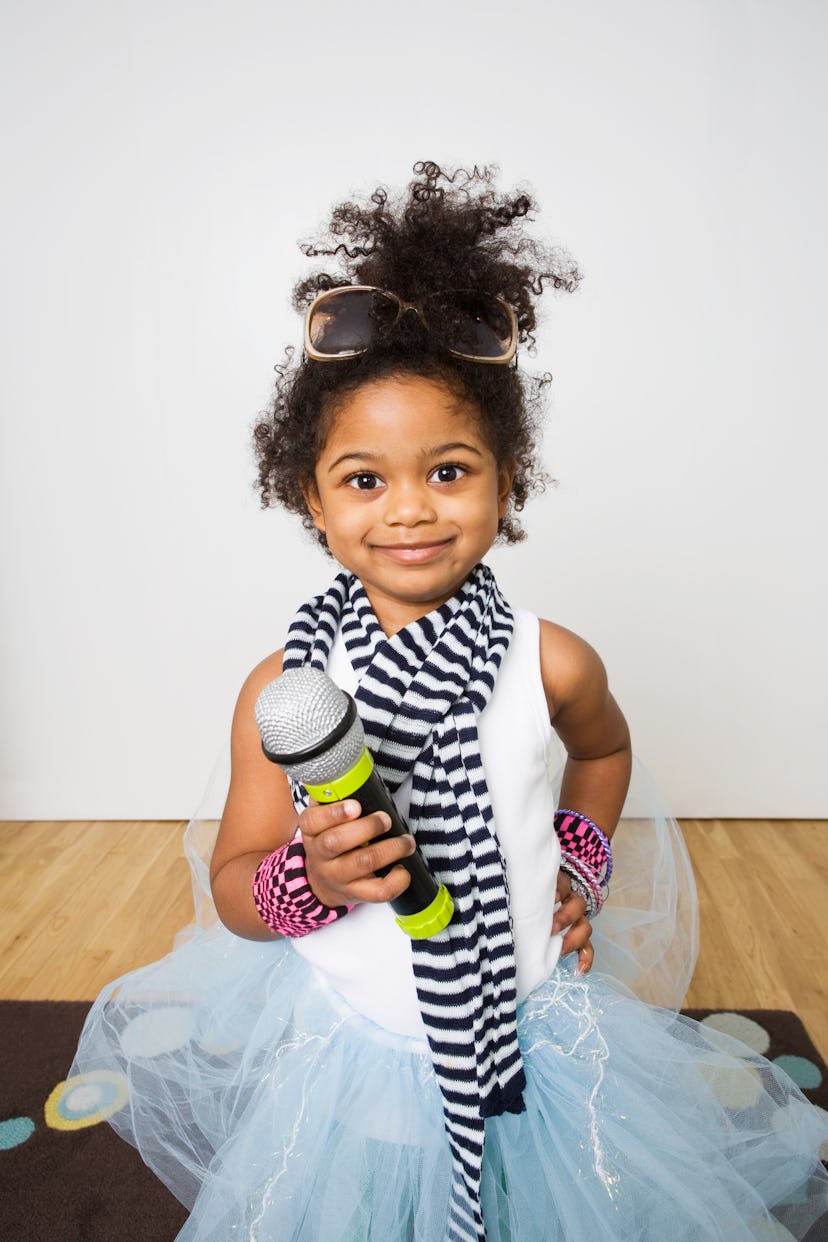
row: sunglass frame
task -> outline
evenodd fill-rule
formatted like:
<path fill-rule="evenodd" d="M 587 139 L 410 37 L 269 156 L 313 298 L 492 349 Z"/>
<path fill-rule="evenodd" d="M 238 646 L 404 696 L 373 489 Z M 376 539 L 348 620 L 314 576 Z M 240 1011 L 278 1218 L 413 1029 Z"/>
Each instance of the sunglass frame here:
<path fill-rule="evenodd" d="M 311 338 L 311 325 L 314 312 L 327 300 L 347 292 L 379 293 L 395 302 L 398 308 L 397 316 L 389 330 L 393 329 L 407 311 L 413 310 L 425 326 L 429 327 L 428 319 L 423 310 L 422 303 L 406 301 L 391 291 L 376 286 L 356 285 L 344 285 L 321 291 L 307 309 L 304 319 L 304 353 L 314 361 L 324 362 L 344 360 L 360 356 L 368 351 L 370 344 L 363 348 L 331 354 L 316 349 Z M 500 296 L 485 294 L 494 300 L 505 312 L 509 321 L 511 332 L 510 341 L 503 356 L 493 357 L 468 354 L 445 346 L 449 353 L 462 360 L 491 365 L 504 365 L 510 363 L 516 354 L 518 342 L 518 328 L 517 317 L 512 307 Z M 480 293 L 473 290 L 458 290 L 455 294 Z"/>

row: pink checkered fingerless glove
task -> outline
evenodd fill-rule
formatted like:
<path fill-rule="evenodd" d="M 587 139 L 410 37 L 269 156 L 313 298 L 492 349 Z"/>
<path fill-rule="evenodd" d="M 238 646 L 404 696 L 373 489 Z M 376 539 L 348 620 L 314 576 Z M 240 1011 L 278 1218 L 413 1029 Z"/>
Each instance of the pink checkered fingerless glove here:
<path fill-rule="evenodd" d="M 608 838 L 591 820 L 577 812 L 563 808 L 557 812 L 554 818 L 554 825 L 563 851 L 576 857 L 582 861 L 603 878 L 603 882 L 607 884 L 612 872 L 612 852 Z"/>
<path fill-rule="evenodd" d="M 613 862 L 609 839 L 591 820 L 579 813 L 568 809 L 561 809 L 555 814 L 554 825 L 561 845 L 561 870 L 569 876 L 572 889 L 585 900 L 587 918 L 592 918 L 600 912 L 606 900 Z"/>
<path fill-rule="evenodd" d="M 294 938 L 303 936 L 321 927 L 337 921 L 351 910 L 353 906 L 345 905 L 332 908 L 321 903 L 314 894 L 307 880 L 304 848 L 301 838 L 297 837 L 263 859 L 256 872 L 253 883 L 253 895 L 256 908 L 265 925 L 282 936 Z"/>

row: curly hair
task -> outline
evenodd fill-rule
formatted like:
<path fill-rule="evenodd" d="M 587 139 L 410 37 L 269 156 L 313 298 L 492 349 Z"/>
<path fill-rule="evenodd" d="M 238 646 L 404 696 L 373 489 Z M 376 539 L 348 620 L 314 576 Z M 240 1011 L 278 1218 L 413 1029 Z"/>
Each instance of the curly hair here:
<path fill-rule="evenodd" d="M 352 283 L 386 288 L 411 303 L 434 291 L 474 289 L 501 297 L 511 305 L 517 317 L 519 342 L 534 350 L 535 302 L 547 285 L 572 293 L 581 279 L 575 263 L 565 251 L 541 245 L 525 233 L 537 205 L 526 191 L 499 195 L 494 187 L 495 167 L 444 170 L 431 161 L 414 164 L 415 180 L 395 199 L 380 186 L 364 202 L 346 201 L 333 208 L 326 239 L 301 244 L 306 257 L 335 259 L 339 272 L 318 271 L 298 283 L 293 292 L 293 308 L 302 313 L 320 291 Z M 315 466 L 338 405 L 364 383 L 412 374 L 443 383 L 479 412 L 482 432 L 498 463 L 513 463 L 515 471 L 509 509 L 499 525 L 499 539 L 514 543 L 525 537 L 516 516 L 530 495 L 544 486 L 544 474 L 538 463 L 537 442 L 543 391 L 551 376 L 529 377 L 513 366 L 473 363 L 453 357 L 414 315 L 404 315 L 393 330 L 359 357 L 320 363 L 286 349 L 286 362 L 278 368 L 273 404 L 258 419 L 253 432 L 262 507 L 277 503 L 300 515 L 304 524 L 325 545 L 307 510 L 303 489 L 313 483 Z"/>

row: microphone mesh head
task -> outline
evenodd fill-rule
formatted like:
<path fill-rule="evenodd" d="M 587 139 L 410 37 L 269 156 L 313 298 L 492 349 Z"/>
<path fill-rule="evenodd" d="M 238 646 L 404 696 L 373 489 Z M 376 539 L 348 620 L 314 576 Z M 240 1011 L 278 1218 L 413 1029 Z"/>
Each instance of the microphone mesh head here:
<path fill-rule="evenodd" d="M 273 754 L 292 755 L 323 743 L 345 716 L 348 704 L 347 696 L 323 671 L 307 666 L 286 671 L 262 689 L 255 706 L 255 716 L 265 749 Z M 327 748 L 316 758 L 279 764 L 289 776 L 305 784 L 320 785 L 344 775 L 360 758 L 364 745 L 364 731 L 357 717 L 344 737 Z"/>

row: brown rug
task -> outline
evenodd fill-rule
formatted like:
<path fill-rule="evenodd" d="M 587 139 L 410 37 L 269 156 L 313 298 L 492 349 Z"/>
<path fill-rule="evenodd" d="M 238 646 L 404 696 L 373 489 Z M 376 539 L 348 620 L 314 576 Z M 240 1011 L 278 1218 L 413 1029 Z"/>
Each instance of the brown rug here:
<path fill-rule="evenodd" d="M 106 1123 L 63 1131 L 46 1122 L 46 1105 L 52 1092 L 66 1077 L 89 1004 L 84 1002 L 0 1002 L 0 1034 L 7 1064 L 0 1086 L 0 1182 L 0 1239 L 24 1242 L 170 1242 L 187 1220 L 187 1212 L 146 1167 L 134 1149 L 117 1137 Z"/>
<path fill-rule="evenodd" d="M 66 1130 L 50 1099 L 67 1072 L 89 1004 L 70 1002 L 5 1002 L 0 1002 L 0 1036 L 7 1061 L 0 1088 L 0 1240 L 36 1242 L 172 1242 L 186 1219 L 186 1211 L 147 1169 L 133 1149 L 117 1137 L 105 1123 Z M 785 1011 L 724 1011 L 688 1010 L 689 1015 L 732 1033 L 785 1068 L 812 1101 L 828 1109 L 828 1070 L 798 1018 Z"/>

